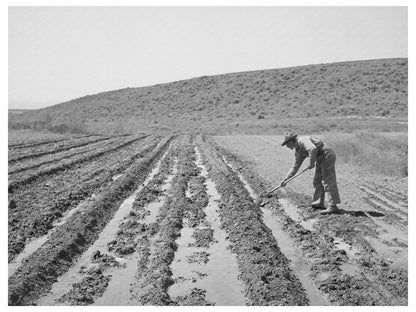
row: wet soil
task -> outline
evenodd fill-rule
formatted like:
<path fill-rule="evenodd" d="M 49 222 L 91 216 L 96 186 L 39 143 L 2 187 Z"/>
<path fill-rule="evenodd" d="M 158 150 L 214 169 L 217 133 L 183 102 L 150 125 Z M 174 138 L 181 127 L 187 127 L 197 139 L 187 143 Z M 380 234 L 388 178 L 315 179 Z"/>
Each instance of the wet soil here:
<path fill-rule="evenodd" d="M 246 157 L 257 153 L 262 160 L 269 152 L 268 142 L 261 140 L 261 149 L 255 150 L 255 139 L 241 155 L 234 149 L 221 147 L 210 137 L 179 136 L 175 138 L 166 138 L 159 144 L 150 138 L 147 144 L 130 146 L 121 153 L 123 160 L 86 163 L 67 172 L 59 172 L 44 180 L 41 176 L 36 181 L 42 188 L 31 187 L 31 191 L 42 190 L 49 181 L 57 181 L 49 189 L 56 194 L 65 194 L 65 183 L 77 190 L 85 189 L 87 196 L 77 202 L 83 206 L 69 205 L 43 225 L 34 227 L 42 230 L 44 240 L 25 257 L 9 277 L 9 305 L 168 305 L 173 306 L 246 305 L 406 305 L 408 288 L 407 261 L 407 193 L 395 188 L 392 180 L 368 180 L 342 185 L 343 189 L 359 197 L 343 205 L 339 213 L 325 216 L 309 206 L 310 197 L 305 186 L 299 181 L 299 188 L 288 187 L 268 197 L 260 207 L 255 204 L 256 196 L 277 183 L 258 169 L 256 159 Z M 18 227 L 17 213 L 23 206 L 13 199 L 9 203 L 9 213 Z M 104 182 L 99 186 L 88 188 L 88 181 L 95 174 Z M 43 213 L 56 207 L 38 202 Z M 22 239 L 19 251 L 30 245 Z M 111 171 L 100 171 L 100 166 L 111 166 Z M 27 237 L 38 237 L 33 231 L 27 230 Z M 86 169 L 91 177 L 80 177 Z M 141 146 L 140 150 L 133 151 L 133 146 Z M 17 238 L 11 241 L 17 245 Z M 272 165 L 267 172 L 274 170 Z"/>
<path fill-rule="evenodd" d="M 9 305 L 31 304 L 49 289 L 59 275 L 67 271 L 72 264 L 88 247 L 97 237 L 99 233 L 110 220 L 121 203 L 139 184 L 143 182 L 150 169 L 161 155 L 166 148 L 171 139 L 169 138 L 154 151 L 141 160 L 137 162 L 127 171 L 125 175 L 109 185 L 107 191 L 97 196 L 92 205 L 83 211 L 76 213 L 64 224 L 57 229 L 43 246 L 25 260 L 14 275 L 9 278 Z"/>
<path fill-rule="evenodd" d="M 75 283 L 69 292 L 58 299 L 57 303 L 63 303 L 73 305 L 88 305 L 93 303 L 96 299 L 98 297 L 102 296 L 110 281 L 112 275 L 105 275 L 104 272 L 108 271 L 109 268 L 125 267 L 113 257 L 105 254 L 102 254 L 98 251 L 92 255 L 90 265 L 81 267 L 79 274 L 85 275 L 80 282 Z"/>
<path fill-rule="evenodd" d="M 73 209 L 83 201 L 93 194 L 97 195 L 113 182 L 113 176 L 126 170 L 136 161 L 155 147 L 158 141 L 150 138 L 148 140 L 134 144 L 127 148 L 116 151 L 73 170 L 69 170 L 62 174 L 56 175 L 50 175 L 20 189 L 16 189 L 13 193 L 9 193 L 9 262 L 22 251 L 29 239 L 38 238 L 47 234 L 53 227 L 54 222 L 64 217 L 67 212 Z M 122 159 L 114 158 L 115 154 Z"/>
<path fill-rule="evenodd" d="M 217 187 L 222 199 L 220 210 L 223 226 L 229 236 L 232 251 L 236 253 L 242 281 L 245 286 L 245 295 L 251 305 L 308 305 L 308 300 L 299 280 L 294 274 L 287 259 L 282 253 L 270 230 L 263 223 L 260 209 L 254 203 L 238 176 L 227 167 L 215 149 L 203 139 L 198 138 L 197 145 L 200 149 L 209 172 Z"/>
<path fill-rule="evenodd" d="M 38 157 L 46 155 L 53 154 L 72 149 L 77 148 L 102 141 L 110 140 L 110 137 L 90 136 L 90 137 L 67 140 L 62 141 L 44 145 L 40 146 L 38 145 L 34 147 L 30 148 L 11 149 L 8 154 L 8 161 L 9 165 L 19 161 L 20 162 L 25 159 Z"/>
<path fill-rule="evenodd" d="M 157 223 L 152 231 L 155 234 L 141 244 L 140 248 L 141 258 L 138 264 L 138 272 L 132 288 L 132 294 L 134 301 L 141 305 L 177 305 L 169 296 L 167 291 L 168 287 L 174 283 L 170 267 L 175 251 L 177 247 L 175 241 L 179 237 L 183 222 L 184 209 L 187 205 L 186 194 L 187 184 L 191 176 L 196 175 L 195 169 L 192 165 L 193 157 L 192 148 L 189 137 L 185 137 L 179 142 L 180 146 L 177 153 L 178 163 L 177 162 L 178 173 L 173 179 L 170 194 L 161 208 Z"/>
<path fill-rule="evenodd" d="M 116 259 L 121 265 L 108 272 L 102 272 L 107 282 L 95 287 L 86 285 L 84 289 L 94 301 L 87 304 L 102 305 L 128 305 L 130 286 L 134 279 L 136 258 L 135 249 L 137 245 L 136 240 L 143 240 L 149 227 L 147 226 L 152 221 L 152 211 L 146 210 L 157 207 L 148 204 L 157 199 L 157 194 L 162 194 L 162 187 L 169 187 L 165 182 L 172 161 L 169 156 L 172 148 L 169 148 L 152 171 L 144 183 L 140 185 L 136 191 L 125 200 L 110 223 L 104 228 L 99 237 L 75 265 L 54 284 L 50 294 L 37 303 L 41 305 L 50 305 L 58 302 L 68 305 L 80 305 L 79 301 L 70 296 L 73 291 L 79 288 L 79 280 L 83 279 L 82 275 L 83 267 L 89 266 L 88 254 L 95 255 L 101 251 Z M 75 269 L 81 266 L 78 274 Z M 72 288 L 69 292 L 68 285 Z"/>
<path fill-rule="evenodd" d="M 202 161 L 200 152 L 196 149 L 196 164 L 198 168 L 198 176 L 191 179 L 186 193 L 189 205 L 186 210 L 189 216 L 199 216 L 199 219 L 192 218 L 192 222 L 185 217 L 180 235 L 176 242 L 178 246 L 174 259 L 171 265 L 173 279 L 175 283 L 170 287 L 168 292 L 172 299 L 180 305 L 185 304 L 182 299 L 191 296 L 194 305 L 213 305 L 232 306 L 245 305 L 245 299 L 243 293 L 243 285 L 239 277 L 239 271 L 235 254 L 231 252 L 227 234 L 222 228 L 221 219 L 218 213 L 221 198 L 216 189 L 215 183 L 209 178 L 208 173 Z M 199 290 L 198 294 L 204 294 L 204 298 L 197 296 L 198 302 L 194 299 L 195 289 Z"/>
<path fill-rule="evenodd" d="M 406 225 L 401 219 L 405 214 L 396 212 L 392 222 L 388 222 L 385 217 L 386 210 L 374 210 L 351 206 L 356 200 L 350 203 L 337 214 L 322 216 L 318 209 L 312 209 L 309 205 L 311 197 L 299 191 L 302 187 L 302 181 L 296 181 L 296 187 L 288 187 L 274 194 L 266 200 L 266 208 L 271 210 L 281 221 L 284 229 L 296 243 L 309 263 L 316 286 L 325 297 L 334 305 L 407 305 L 407 263 L 383 256 L 380 251 L 390 246 L 394 246 L 398 252 L 407 260 L 407 230 L 402 227 Z M 279 181 L 270 182 L 259 175 L 258 164 L 252 160 L 263 156 L 251 154 L 252 159 L 246 157 L 248 149 L 241 149 L 239 157 L 218 145 L 218 150 L 226 156 L 228 160 L 234 162 L 236 167 L 255 190 L 258 194 L 270 188 Z M 253 151 L 261 151 L 266 156 L 270 148 L 263 143 L 255 145 L 254 141 L 250 143 Z M 386 208 L 403 210 L 406 206 L 404 201 L 400 206 L 391 204 Z M 404 193 L 390 195 L 395 196 L 405 201 Z M 392 233 L 387 240 L 383 239 L 381 233 Z M 384 242 L 384 247 L 374 248 L 375 244 L 379 245 Z M 347 185 L 342 185 L 349 192 L 351 184 Z M 279 168 L 277 163 L 267 169 L 272 172 L 271 167 Z M 361 198 L 355 193 L 352 198 Z M 285 203 L 290 203 L 290 207 L 285 207 Z M 287 212 L 290 208 L 297 211 Z M 387 228 L 386 223 L 392 225 Z"/>

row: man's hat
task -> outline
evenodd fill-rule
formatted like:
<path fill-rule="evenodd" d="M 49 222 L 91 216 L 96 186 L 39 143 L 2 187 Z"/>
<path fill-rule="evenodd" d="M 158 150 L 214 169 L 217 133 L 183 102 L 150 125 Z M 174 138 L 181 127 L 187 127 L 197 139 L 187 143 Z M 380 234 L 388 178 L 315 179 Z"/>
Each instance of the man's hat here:
<path fill-rule="evenodd" d="M 285 132 L 284 136 L 284 140 L 282 144 L 281 145 L 283 146 L 287 144 L 288 142 L 297 138 L 297 134 L 296 134 L 289 132 Z"/>

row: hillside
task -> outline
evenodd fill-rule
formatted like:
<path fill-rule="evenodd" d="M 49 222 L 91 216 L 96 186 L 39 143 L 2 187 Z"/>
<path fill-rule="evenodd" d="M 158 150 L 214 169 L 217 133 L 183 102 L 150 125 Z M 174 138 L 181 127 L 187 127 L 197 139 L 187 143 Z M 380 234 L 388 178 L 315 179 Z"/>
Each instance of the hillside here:
<path fill-rule="evenodd" d="M 182 132 L 204 131 L 212 133 L 231 132 L 248 132 L 252 129 L 276 127 L 290 120 L 323 120 L 353 116 L 364 118 L 382 117 L 387 118 L 407 118 L 408 96 L 408 59 L 381 59 L 374 60 L 312 65 L 287 68 L 234 73 L 212 76 L 206 76 L 169 83 L 137 88 L 128 88 L 86 96 L 43 109 L 17 115 L 10 119 L 9 126 L 16 128 L 29 125 L 53 124 L 57 125 L 68 124 L 98 132 L 123 132 L 144 131 L 161 132 L 178 130 Z"/>

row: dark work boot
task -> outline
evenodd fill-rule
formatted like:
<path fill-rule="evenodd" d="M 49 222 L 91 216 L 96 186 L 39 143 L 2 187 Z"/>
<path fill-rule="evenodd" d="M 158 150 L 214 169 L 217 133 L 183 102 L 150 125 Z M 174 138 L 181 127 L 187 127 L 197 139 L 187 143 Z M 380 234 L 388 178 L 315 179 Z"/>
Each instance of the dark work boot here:
<path fill-rule="evenodd" d="M 337 213 L 339 210 L 337 206 L 335 205 L 331 205 L 330 207 L 320 213 L 324 215 L 325 215 Z"/>
<path fill-rule="evenodd" d="M 324 203 L 319 199 L 317 200 L 316 200 L 311 203 L 311 207 L 315 209 L 325 209 Z"/>

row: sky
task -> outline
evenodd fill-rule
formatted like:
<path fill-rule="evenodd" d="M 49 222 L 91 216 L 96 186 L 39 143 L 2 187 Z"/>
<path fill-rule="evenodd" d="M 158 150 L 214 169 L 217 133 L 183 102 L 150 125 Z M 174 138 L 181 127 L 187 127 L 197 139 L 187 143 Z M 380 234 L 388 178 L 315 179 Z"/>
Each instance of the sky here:
<path fill-rule="evenodd" d="M 344 61 L 404 57 L 408 57 L 408 12 L 407 7 L 276 7 L 8 7 L 8 107 L 16 109 L 34 109 L 56 104 L 90 94 L 130 87 L 139 87 L 209 75 L 245 71 Z"/>

